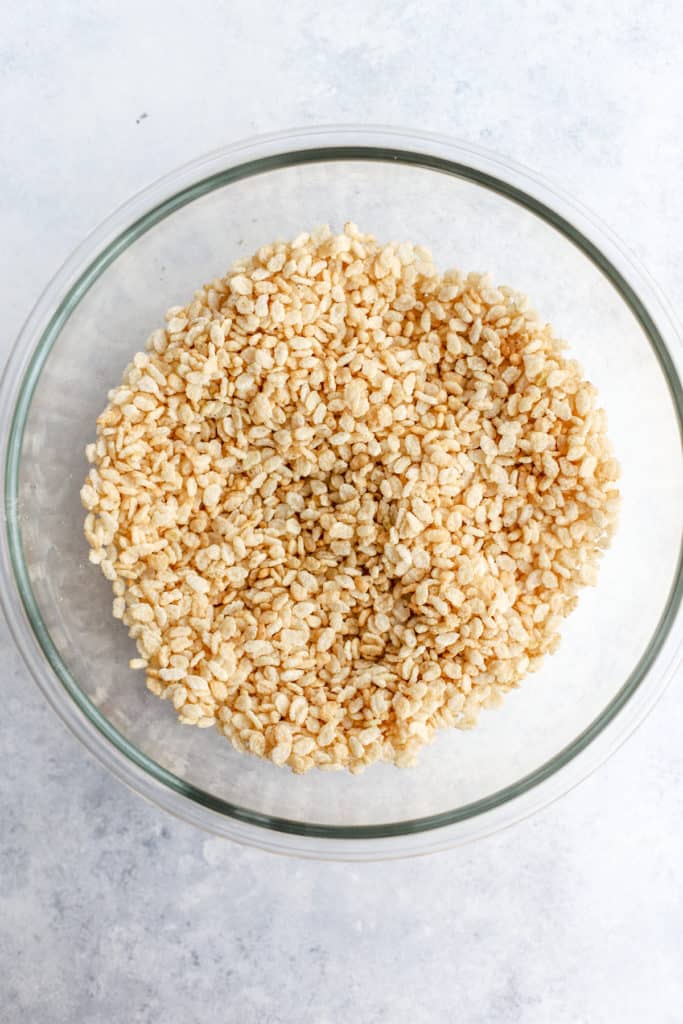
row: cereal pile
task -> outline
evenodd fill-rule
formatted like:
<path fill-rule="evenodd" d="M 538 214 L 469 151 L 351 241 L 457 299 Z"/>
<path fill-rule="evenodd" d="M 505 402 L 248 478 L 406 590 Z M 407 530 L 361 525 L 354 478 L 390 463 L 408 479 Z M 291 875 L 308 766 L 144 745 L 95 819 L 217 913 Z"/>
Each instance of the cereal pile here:
<path fill-rule="evenodd" d="M 615 528 L 618 472 L 594 390 L 522 296 L 480 274 L 437 273 L 426 248 L 409 244 L 381 245 L 349 223 L 339 236 L 325 228 L 265 247 L 198 292 L 187 306 L 173 308 L 111 393 L 86 456 L 93 465 L 81 492 L 91 559 L 114 585 L 113 611 L 135 637 L 150 691 L 172 702 L 182 723 L 216 727 L 237 747 L 302 773 L 313 767 L 359 769 L 379 759 L 407 766 L 439 727 L 466 727 L 559 645 L 558 626 L 575 605 L 578 588 L 595 581 L 597 560 Z"/>

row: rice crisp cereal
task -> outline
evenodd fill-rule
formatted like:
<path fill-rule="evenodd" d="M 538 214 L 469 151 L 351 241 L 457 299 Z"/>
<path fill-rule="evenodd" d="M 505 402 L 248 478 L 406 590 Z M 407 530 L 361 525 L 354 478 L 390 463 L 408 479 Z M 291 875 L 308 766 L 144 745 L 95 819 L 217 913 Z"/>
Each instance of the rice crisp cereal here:
<path fill-rule="evenodd" d="M 606 437 L 606 415 L 596 404 L 596 391 L 523 296 L 481 274 L 438 273 L 426 248 L 406 243 L 382 245 L 349 223 L 338 236 L 324 228 L 264 247 L 167 313 L 165 327 L 154 332 L 111 392 L 86 455 L 92 465 L 81 493 L 90 558 L 113 584 L 113 611 L 135 639 L 149 690 L 172 703 L 182 723 L 217 728 L 237 747 L 300 773 L 314 767 L 359 770 L 378 759 L 408 766 L 439 727 L 472 727 L 481 708 L 494 705 L 558 647 L 560 621 L 574 608 L 580 586 L 595 583 L 599 557 L 616 526 L 618 466 Z"/>

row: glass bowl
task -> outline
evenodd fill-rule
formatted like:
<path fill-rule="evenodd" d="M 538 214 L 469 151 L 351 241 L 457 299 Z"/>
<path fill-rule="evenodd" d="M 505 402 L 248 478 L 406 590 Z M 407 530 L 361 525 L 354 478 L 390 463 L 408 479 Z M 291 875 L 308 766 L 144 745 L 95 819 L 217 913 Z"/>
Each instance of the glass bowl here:
<path fill-rule="evenodd" d="M 660 292 L 603 225 L 572 201 L 517 166 L 466 144 L 387 128 L 323 128 L 257 138 L 202 157 L 137 195 L 92 234 L 50 283 L 28 321 L 9 361 L 1 392 L 5 520 L 1 543 L 3 605 L 12 632 L 32 674 L 57 713 L 96 756 L 133 789 L 190 822 L 224 836 L 277 851 L 324 857 L 379 858 L 431 851 L 489 833 L 524 816 L 571 787 L 617 747 L 658 698 L 681 653 L 681 535 L 683 500 L 681 341 Z M 599 586 L 582 594 L 578 608 L 566 622 L 560 651 L 469 732 L 443 731 L 411 770 L 376 764 L 360 776 L 314 771 L 302 777 L 237 752 L 215 731 L 180 728 L 171 706 L 148 693 L 141 675 L 127 668 L 135 650 L 122 625 L 111 617 L 111 586 L 88 561 L 79 491 L 87 467 L 83 453 L 109 390 L 170 305 L 185 302 L 198 286 L 262 244 L 326 222 L 339 229 L 348 218 L 383 240 L 410 240 L 430 246 L 439 265 L 490 271 L 496 280 L 522 290 L 571 348 L 599 389 L 622 472 L 623 509 L 619 531 L 601 566 Z"/>

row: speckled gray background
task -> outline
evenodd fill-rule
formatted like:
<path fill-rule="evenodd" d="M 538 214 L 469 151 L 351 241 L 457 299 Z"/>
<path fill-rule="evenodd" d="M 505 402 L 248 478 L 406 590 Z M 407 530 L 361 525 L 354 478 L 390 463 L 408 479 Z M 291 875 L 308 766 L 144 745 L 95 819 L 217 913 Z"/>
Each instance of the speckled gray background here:
<path fill-rule="evenodd" d="M 0 718 L 0 1021 L 4 1024 L 190 1024 L 229 1020 L 247 1024 L 418 1023 L 458 1020 L 470 1024 L 678 1024 L 683 1018 L 683 784 L 683 719 L 680 678 L 631 741 L 595 776 L 551 808 L 504 834 L 444 855 L 384 865 L 334 865 L 278 858 L 207 837 L 146 805 L 111 778 L 78 747 L 39 697 L 1 623 L 2 711 Z M 630 244 L 680 308 L 683 301 L 683 151 L 679 100 L 683 84 L 683 10 L 677 0 L 605 4 L 541 2 L 358 2 L 229 3 L 127 0 L 31 0 L 7 7 L 0 46 L 0 231 L 3 251 L 1 348 L 6 351 L 46 279 L 88 230 L 134 191 L 193 155 L 254 132 L 323 121 L 364 120 L 428 128 L 485 144 L 554 178 L 604 217 Z"/>

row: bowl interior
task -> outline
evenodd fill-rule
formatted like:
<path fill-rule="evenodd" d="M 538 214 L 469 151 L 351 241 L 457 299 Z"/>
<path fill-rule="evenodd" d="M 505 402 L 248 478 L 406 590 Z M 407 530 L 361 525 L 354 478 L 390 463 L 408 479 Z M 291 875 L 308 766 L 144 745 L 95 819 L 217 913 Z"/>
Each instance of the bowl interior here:
<path fill-rule="evenodd" d="M 130 229 L 124 242 L 101 263 L 85 293 L 72 299 L 73 308 L 43 343 L 44 362 L 31 399 L 23 432 L 16 504 L 21 544 L 13 556 L 23 561 L 38 613 L 53 645 L 52 658 L 112 726 L 154 766 L 159 765 L 181 778 L 190 797 L 201 791 L 251 814 L 331 827 L 392 825 L 409 831 L 415 819 L 474 813 L 478 801 L 503 799 L 525 785 L 525 778 L 550 762 L 557 769 L 572 755 L 567 749 L 647 668 L 647 649 L 657 631 L 673 583 L 680 543 L 683 478 L 677 413 L 663 368 L 644 329 L 615 286 L 567 236 L 518 202 L 465 177 L 397 160 L 333 159 L 251 168 L 209 182 Z M 280 236 L 289 237 L 325 221 L 338 229 L 350 218 L 383 240 L 410 240 L 430 246 L 439 266 L 491 271 L 496 281 L 525 291 L 546 320 L 551 321 L 600 391 L 614 447 L 622 466 L 623 509 L 619 531 L 602 564 L 598 587 L 582 594 L 577 611 L 565 623 L 561 650 L 471 732 L 443 732 L 410 771 L 377 764 L 359 777 L 316 771 L 301 778 L 235 751 L 215 732 L 180 727 L 171 706 L 147 693 L 142 674 L 127 669 L 135 647 L 111 612 L 111 587 L 88 561 L 78 489 L 87 470 L 83 448 L 94 436 L 94 421 L 126 365 L 171 304 L 186 302 L 199 284 L 225 272 L 231 261 Z"/>

